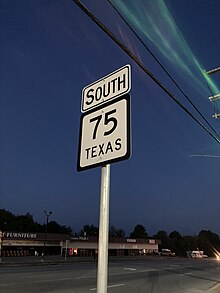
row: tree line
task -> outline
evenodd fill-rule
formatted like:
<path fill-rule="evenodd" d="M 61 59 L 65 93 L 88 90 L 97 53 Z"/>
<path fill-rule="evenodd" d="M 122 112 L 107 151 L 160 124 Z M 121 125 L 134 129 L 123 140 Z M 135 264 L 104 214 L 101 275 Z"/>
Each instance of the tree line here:
<path fill-rule="evenodd" d="M 204 251 L 204 254 L 207 254 L 209 256 L 215 256 L 218 251 L 220 251 L 220 240 L 219 236 L 215 233 L 209 230 L 201 230 L 198 235 L 190 236 L 185 236 L 181 235 L 178 231 L 174 231 L 168 234 L 166 231 L 162 230 L 158 231 L 155 235 L 150 236 L 147 232 L 145 226 L 139 224 L 134 227 L 134 230 L 129 234 L 128 238 L 137 239 L 147 239 L 152 238 L 161 240 L 161 244 L 159 248 L 160 250 L 163 248 L 167 248 L 174 252 L 178 256 L 187 256 L 187 251 L 200 250 Z M 84 235 L 91 236 L 98 236 L 98 228 L 92 225 L 85 225 L 78 235 L 83 236 Z M 126 236 L 124 229 L 116 229 L 115 226 L 111 226 L 109 232 L 109 236 L 113 238 L 125 238 Z"/>
<path fill-rule="evenodd" d="M 112 238 L 121 238 L 144 239 L 152 238 L 161 240 L 161 244 L 159 248 L 168 248 L 179 256 L 186 256 L 186 251 L 201 250 L 209 256 L 213 256 L 218 251 L 220 251 L 220 238 L 217 234 L 209 230 L 201 230 L 198 235 L 188 236 L 183 235 L 177 231 L 174 231 L 168 234 L 166 231 L 162 230 L 158 231 L 155 235 L 149 235 L 144 225 L 138 224 L 128 236 L 123 229 L 119 228 L 119 229 L 112 225 L 109 230 L 109 236 Z M 0 231 L 32 232 L 45 233 L 46 224 L 41 224 L 35 221 L 30 213 L 23 215 L 15 215 L 4 209 L 0 209 Z M 84 225 L 82 229 L 77 233 L 74 234 L 70 226 L 61 225 L 54 221 L 48 221 L 47 233 L 59 233 L 83 236 L 93 236 L 98 237 L 98 227 L 91 225 Z"/>
<path fill-rule="evenodd" d="M 215 256 L 216 254 L 220 249 L 220 240 L 219 236 L 215 233 L 209 230 L 202 230 L 197 234 L 199 235 L 188 236 L 184 236 L 179 233 L 180 232 L 174 231 L 169 234 L 168 234 L 164 231 L 158 231 L 158 233 L 154 235 L 154 237 L 161 240 L 162 246 L 162 247 L 171 249 L 171 251 L 173 251 L 179 256 L 186 256 L 187 251 L 200 250 L 205 252 L 203 253 L 209 256 Z"/>
<path fill-rule="evenodd" d="M 46 223 L 42 224 L 38 223 L 39 222 L 34 221 L 33 216 L 29 213 L 24 214 L 26 215 L 15 215 L 12 213 L 4 209 L 0 209 L 0 230 L 5 231 L 12 232 L 10 231 L 23 232 L 33 232 L 44 233 L 46 228 Z M 71 227 L 64 226 L 60 225 L 55 221 L 49 221 L 47 227 L 47 232 L 50 233 L 55 233 L 70 234 L 72 231 Z"/>

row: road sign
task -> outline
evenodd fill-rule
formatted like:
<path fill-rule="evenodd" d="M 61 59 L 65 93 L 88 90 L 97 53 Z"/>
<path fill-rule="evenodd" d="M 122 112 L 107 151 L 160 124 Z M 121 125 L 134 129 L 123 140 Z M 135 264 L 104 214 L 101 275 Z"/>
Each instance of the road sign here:
<path fill-rule="evenodd" d="M 85 169 L 91 168 L 118 161 L 128 159 L 130 156 L 130 98 L 129 93 L 123 96 L 113 100 L 85 113 L 81 115 L 80 131 L 77 170 L 81 171 Z"/>
<path fill-rule="evenodd" d="M 104 77 L 93 83 L 85 87 L 82 92 L 82 99 L 81 112 L 85 112 L 91 109 L 112 99 L 123 95 L 129 92 L 131 87 L 131 72 L 130 65 L 125 65 L 125 66 Z"/>

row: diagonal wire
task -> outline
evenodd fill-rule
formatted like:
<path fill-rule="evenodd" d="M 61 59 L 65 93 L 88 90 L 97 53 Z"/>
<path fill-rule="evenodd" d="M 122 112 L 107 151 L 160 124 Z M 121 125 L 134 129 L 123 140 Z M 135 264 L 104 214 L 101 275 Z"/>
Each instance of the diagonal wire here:
<path fill-rule="evenodd" d="M 183 95 L 186 98 L 196 111 L 204 120 L 213 132 L 219 137 L 219 135 L 218 133 L 212 126 L 204 116 L 199 110 L 197 107 L 189 97 L 182 89 L 178 84 L 167 70 L 159 60 L 153 53 L 141 38 L 138 34 L 132 27 L 129 23 L 118 10 L 115 6 L 116 5 L 112 4 L 111 0 L 107 0 L 112 7 L 117 13 L 129 28 L 141 43 L 144 47 L 158 64 L 170 79 L 180 91 Z"/>
<path fill-rule="evenodd" d="M 189 155 L 189 157 L 200 157 L 215 158 L 220 158 L 220 156 L 218 155 L 214 155 L 200 154 L 191 154 L 193 155 Z"/>
<path fill-rule="evenodd" d="M 199 125 L 213 138 L 219 143 L 220 143 L 220 141 L 218 137 L 217 137 L 198 120 L 171 92 L 153 75 L 144 65 L 124 44 L 101 22 L 96 18 L 94 14 L 93 14 L 78 0 L 73 0 L 81 9 L 81 10 L 89 16 L 91 20 L 95 22 L 115 43 L 136 63 L 159 87 L 176 103 Z"/>

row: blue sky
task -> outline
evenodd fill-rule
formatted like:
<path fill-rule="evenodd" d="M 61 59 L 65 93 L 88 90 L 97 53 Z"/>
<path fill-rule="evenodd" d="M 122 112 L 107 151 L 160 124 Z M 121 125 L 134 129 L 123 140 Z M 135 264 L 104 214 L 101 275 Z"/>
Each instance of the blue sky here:
<path fill-rule="evenodd" d="M 0 32 L 1 36 L 0 55 L 0 206 L 16 214 L 25 214 L 29 212 L 42 224 L 45 220 L 43 209 L 54 212 L 51 218 L 61 224 L 71 226 L 74 231 L 79 231 L 83 225 L 90 224 L 98 226 L 101 169 L 97 168 L 81 172 L 76 172 L 79 132 L 79 124 L 81 113 L 81 95 L 83 87 L 127 64 L 131 64 L 132 76 L 131 98 L 132 118 L 132 157 L 128 160 L 111 165 L 110 224 L 123 229 L 129 234 L 136 224 L 143 224 L 150 235 L 160 230 L 172 231 L 176 230 L 183 234 L 196 234 L 202 229 L 208 229 L 220 234 L 220 226 L 218 222 L 220 201 L 219 192 L 219 158 L 189 157 L 194 154 L 220 155 L 219 144 L 162 91 L 105 33 L 92 22 L 72 0 L 44 0 L 30 1 L 26 0 L 14 1 L 0 0 Z M 208 101 L 209 92 L 206 81 L 198 67 L 209 69 L 219 66 L 219 0 L 187 1 L 180 0 L 150 1 L 113 1 L 119 10 L 126 5 L 121 12 L 140 35 L 145 43 L 180 85 L 215 129 L 220 132 L 220 121 L 212 118 L 214 106 Z M 198 119 L 202 120 L 132 33 L 112 7 L 108 1 L 94 0 L 83 2 L 141 61 Z M 218 86 L 220 74 L 212 77 Z M 138 19 L 141 24 L 142 30 L 136 26 Z"/>

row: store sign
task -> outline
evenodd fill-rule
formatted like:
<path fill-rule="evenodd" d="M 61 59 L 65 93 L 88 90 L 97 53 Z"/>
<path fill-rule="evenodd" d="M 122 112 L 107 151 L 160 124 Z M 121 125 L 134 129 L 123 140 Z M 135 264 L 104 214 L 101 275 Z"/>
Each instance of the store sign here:
<path fill-rule="evenodd" d="M 130 243 L 136 243 L 136 239 L 127 239 L 127 242 Z"/>
<path fill-rule="evenodd" d="M 87 241 L 90 239 L 88 237 L 84 236 L 78 236 L 74 237 L 71 237 L 71 240 L 80 241 L 78 240 L 83 241 Z"/>
<path fill-rule="evenodd" d="M 28 233 L 12 232 L 4 232 L 3 234 L 3 238 L 9 238 L 24 239 L 37 239 L 37 234 L 35 233 Z"/>
<path fill-rule="evenodd" d="M 155 240 L 153 239 L 149 239 L 149 244 L 155 244 Z"/>

